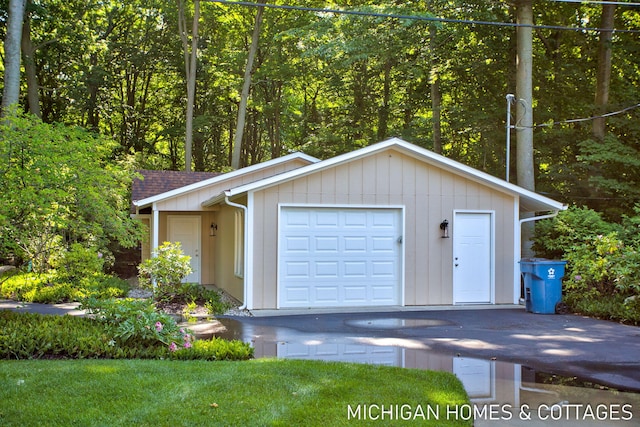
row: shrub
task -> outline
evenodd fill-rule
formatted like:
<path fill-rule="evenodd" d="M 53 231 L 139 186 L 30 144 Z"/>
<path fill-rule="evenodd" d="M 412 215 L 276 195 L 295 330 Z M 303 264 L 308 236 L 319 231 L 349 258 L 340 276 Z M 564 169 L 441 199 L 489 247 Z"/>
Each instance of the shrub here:
<path fill-rule="evenodd" d="M 565 289 L 569 292 L 577 292 L 586 296 L 592 296 L 611 295 L 616 292 L 626 295 L 640 293 L 640 254 L 633 248 L 624 244 L 618 237 L 617 233 L 611 233 L 607 235 L 600 235 L 584 243 L 572 247 L 565 254 L 568 264 L 567 279 L 565 283 Z"/>
<path fill-rule="evenodd" d="M 592 239 L 599 235 L 604 235 L 619 230 L 619 226 L 608 223 L 602 219 L 601 214 L 590 209 L 572 206 L 568 209 L 559 213 L 555 218 L 540 221 L 536 223 L 533 249 L 538 256 L 551 259 L 561 259 L 567 251 L 574 247 Z"/>
<path fill-rule="evenodd" d="M 160 299 L 168 297 L 170 298 L 177 293 L 181 285 L 181 281 L 192 271 L 190 264 L 190 257 L 183 254 L 179 241 L 178 243 L 164 242 L 154 253 L 152 258 L 145 260 L 139 267 L 139 281 L 141 285 L 153 288 L 155 298 Z"/>
<path fill-rule="evenodd" d="M 78 243 L 74 243 L 67 249 L 54 254 L 50 260 L 50 264 L 56 271 L 58 277 L 70 280 L 76 280 L 93 274 L 97 272 L 102 272 L 104 265 L 104 260 L 102 254 L 98 252 L 97 248 L 93 247 L 88 247 Z"/>
<path fill-rule="evenodd" d="M 32 313 L 21 313 L 10 311 L 0 311 L 0 359 L 67 358 L 108 358 L 119 359 L 128 358 L 157 359 L 170 358 L 183 360 L 192 359 L 217 360 L 244 360 L 252 357 L 253 349 L 247 344 L 240 341 L 227 341 L 220 339 L 195 341 L 192 348 L 171 352 L 167 346 L 157 341 L 154 343 L 147 340 L 128 340 L 124 343 L 115 339 L 106 324 L 95 319 L 69 316 L 51 316 Z"/>
<path fill-rule="evenodd" d="M 61 277 L 53 273 L 40 274 L 32 273 L 23 273 L 9 278 L 0 285 L 0 297 L 21 301 L 43 303 L 57 303 L 73 301 L 80 301 L 86 298 L 95 297 L 101 298 L 110 297 L 121 297 L 126 295 L 130 288 L 129 284 L 121 279 L 101 273 L 95 273 L 72 282 L 66 277 Z"/>
<path fill-rule="evenodd" d="M 153 302 L 145 299 L 100 299 L 90 298 L 83 303 L 82 308 L 106 325 L 107 329 L 112 336 L 123 344 L 134 342 L 142 342 L 152 345 L 159 342 L 169 346 L 173 343 L 181 347 L 191 343 L 191 335 L 187 332 L 179 329 L 174 318 L 167 314 L 157 311 Z"/>
<path fill-rule="evenodd" d="M 254 348 L 239 340 L 229 341 L 219 338 L 214 338 L 210 340 L 198 340 L 194 342 L 192 347 L 188 349 L 181 349 L 174 352 L 169 356 L 173 359 L 184 360 L 247 360 L 253 358 Z"/>
<path fill-rule="evenodd" d="M 207 309 L 210 314 L 223 313 L 231 307 L 231 305 L 222 301 L 221 294 L 217 291 L 208 289 L 201 285 L 193 283 L 184 283 L 175 289 L 175 294 L 164 297 L 172 302 L 177 302 L 189 304 L 194 303 L 203 304 Z"/>

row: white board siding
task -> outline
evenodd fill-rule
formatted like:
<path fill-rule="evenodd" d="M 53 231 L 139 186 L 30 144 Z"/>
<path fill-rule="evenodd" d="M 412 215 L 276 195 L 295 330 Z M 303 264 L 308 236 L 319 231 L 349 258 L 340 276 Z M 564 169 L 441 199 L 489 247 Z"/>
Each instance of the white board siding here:
<path fill-rule="evenodd" d="M 402 246 L 398 239 L 402 236 L 401 209 L 393 208 L 359 208 L 282 206 L 280 211 L 279 236 L 279 308 L 306 307 L 386 306 L 399 304 L 401 292 L 401 262 Z"/>

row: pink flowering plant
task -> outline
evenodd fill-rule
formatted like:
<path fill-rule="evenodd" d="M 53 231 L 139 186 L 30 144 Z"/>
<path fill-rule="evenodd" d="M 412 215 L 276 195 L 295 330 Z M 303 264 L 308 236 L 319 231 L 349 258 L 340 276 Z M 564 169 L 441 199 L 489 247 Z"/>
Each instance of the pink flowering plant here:
<path fill-rule="evenodd" d="M 153 302 L 148 300 L 127 298 L 128 299 L 90 299 L 84 302 L 82 308 L 96 319 L 106 323 L 108 327 L 108 331 L 112 334 L 115 341 L 123 345 L 130 341 L 147 342 L 150 346 L 159 343 L 166 344 L 171 352 L 181 348 L 190 348 L 194 339 L 193 334 L 189 331 L 178 327 L 174 318 L 165 313 L 157 311 Z"/>

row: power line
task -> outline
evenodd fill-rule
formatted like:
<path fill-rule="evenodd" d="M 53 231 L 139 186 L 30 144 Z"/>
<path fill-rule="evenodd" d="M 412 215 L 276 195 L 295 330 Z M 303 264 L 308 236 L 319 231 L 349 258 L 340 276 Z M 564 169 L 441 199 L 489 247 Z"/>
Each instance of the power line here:
<path fill-rule="evenodd" d="M 545 123 L 531 126 L 530 128 L 534 128 L 549 127 L 556 125 L 563 124 L 576 123 L 581 122 L 590 121 L 601 118 L 605 118 L 625 113 L 626 112 L 640 107 L 640 103 L 627 107 L 621 110 L 600 115 L 586 118 L 570 119 L 569 120 L 557 121 L 550 123 Z M 522 126 L 518 126 L 518 128 L 525 128 Z"/>
<path fill-rule="evenodd" d="M 263 7 L 272 9 L 291 10 L 321 13 L 328 13 L 346 15 L 408 20 L 412 20 L 429 22 L 492 26 L 507 27 L 516 28 L 521 27 L 526 28 L 568 31 L 585 31 L 594 32 L 609 31 L 615 33 L 640 33 L 640 30 L 613 29 L 607 28 L 583 27 L 570 27 L 550 25 L 521 24 L 509 22 L 483 21 L 458 19 L 412 15 L 407 15 L 388 13 L 368 12 L 362 11 L 320 8 L 286 5 L 279 5 L 264 3 L 258 3 L 243 1 L 221 0 L 201 0 L 212 3 L 249 7 Z"/>

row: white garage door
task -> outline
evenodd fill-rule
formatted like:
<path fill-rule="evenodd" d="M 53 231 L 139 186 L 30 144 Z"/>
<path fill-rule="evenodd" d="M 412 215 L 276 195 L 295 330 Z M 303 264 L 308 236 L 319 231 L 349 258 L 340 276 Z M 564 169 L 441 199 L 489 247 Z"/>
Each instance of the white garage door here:
<path fill-rule="evenodd" d="M 400 301 L 402 240 L 401 209 L 387 208 L 331 208 L 281 207 L 279 228 L 279 307 L 285 308 L 300 307 L 338 307 L 399 305 Z"/>

